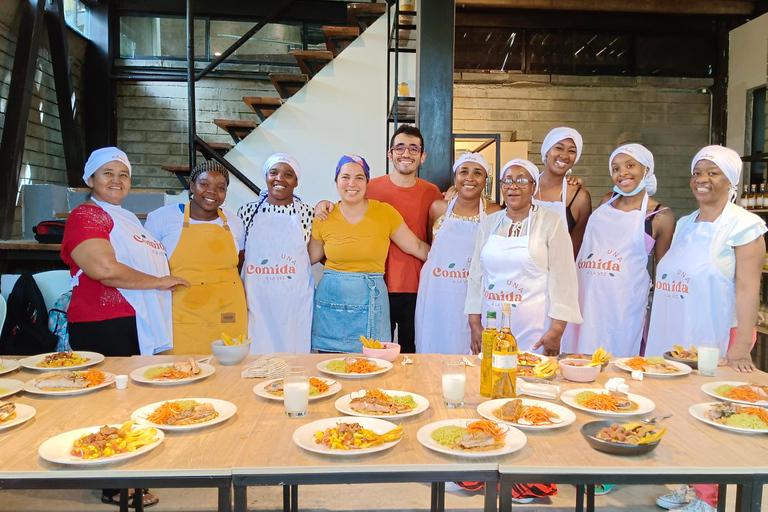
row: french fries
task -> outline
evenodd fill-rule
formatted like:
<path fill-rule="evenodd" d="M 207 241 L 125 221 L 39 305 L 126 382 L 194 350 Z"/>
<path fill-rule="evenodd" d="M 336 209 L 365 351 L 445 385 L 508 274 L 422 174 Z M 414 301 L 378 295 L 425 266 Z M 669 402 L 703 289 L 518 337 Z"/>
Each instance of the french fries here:
<path fill-rule="evenodd" d="M 535 366 L 533 369 L 534 376 L 538 378 L 546 378 L 554 375 L 558 367 L 558 363 L 554 360 L 545 359 L 545 360 Z"/>
<path fill-rule="evenodd" d="M 369 339 L 362 335 L 360 337 L 360 341 L 362 342 L 365 347 L 373 349 L 382 349 L 381 343 L 377 340 L 375 340 L 372 338 Z"/>
<path fill-rule="evenodd" d="M 158 442 L 157 431 L 153 426 L 130 431 L 135 422 L 129 421 L 122 425 L 118 430 L 105 426 L 98 432 L 84 435 L 74 441 L 70 454 L 85 459 L 94 459 L 110 457 L 122 453 L 132 452 L 143 446 Z"/>
<path fill-rule="evenodd" d="M 612 354 L 607 352 L 603 348 L 601 344 L 600 347 L 593 353 L 592 360 L 587 366 L 598 366 L 610 360 Z"/>
<path fill-rule="evenodd" d="M 249 336 L 247 339 L 244 334 L 239 334 L 236 338 L 232 338 L 228 333 L 222 331 L 221 335 L 223 343 L 228 346 L 236 345 L 240 345 L 248 343 L 252 340 Z"/>

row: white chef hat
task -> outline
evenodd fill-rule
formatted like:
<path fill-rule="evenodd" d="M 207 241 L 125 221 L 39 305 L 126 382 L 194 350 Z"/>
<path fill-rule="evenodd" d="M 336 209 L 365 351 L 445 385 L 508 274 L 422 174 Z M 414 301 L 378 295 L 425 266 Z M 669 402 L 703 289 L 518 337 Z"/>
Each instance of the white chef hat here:
<path fill-rule="evenodd" d="M 105 164 L 113 161 L 117 161 L 123 163 L 127 167 L 130 177 L 131 173 L 131 165 L 126 154 L 121 150 L 116 147 L 105 147 L 96 150 L 91 153 L 84 167 L 83 180 L 86 184 L 91 175 L 92 177 L 98 169 Z"/>
<path fill-rule="evenodd" d="M 642 165 L 647 168 L 647 174 L 645 175 L 646 191 L 650 197 L 657 191 L 657 179 L 654 173 L 654 158 L 652 153 L 642 145 L 634 143 L 630 143 L 621 146 L 613 151 L 609 160 L 609 174 L 612 174 L 612 163 L 615 157 L 619 154 L 626 154 L 634 159 Z"/>
<path fill-rule="evenodd" d="M 703 148 L 696 154 L 691 163 L 691 173 L 693 174 L 694 168 L 697 162 L 701 160 L 707 160 L 711 161 L 721 169 L 728 179 L 731 184 L 730 199 L 731 201 L 735 200 L 742 170 L 742 162 L 741 158 L 737 152 L 727 147 L 716 145 L 711 145 Z"/>
<path fill-rule="evenodd" d="M 582 137 L 578 131 L 572 128 L 566 127 L 558 127 L 549 132 L 543 141 L 541 149 L 542 163 L 546 164 L 546 154 L 554 145 L 563 140 L 571 138 L 576 146 L 576 159 L 573 164 L 577 163 L 581 155 L 583 147 L 583 141 Z"/>
<path fill-rule="evenodd" d="M 513 166 L 519 166 L 525 168 L 531 175 L 533 179 L 534 183 L 534 187 L 533 194 L 538 190 L 540 173 L 536 165 L 529 161 L 525 159 L 516 158 L 506 163 L 503 167 L 500 175 L 502 179 L 508 169 Z"/>
<path fill-rule="evenodd" d="M 465 152 L 456 160 L 453 166 L 453 173 L 455 174 L 456 170 L 460 167 L 460 165 L 466 162 L 472 162 L 476 163 L 485 169 L 487 175 L 490 172 L 488 163 L 480 153 L 469 152 Z"/>
<path fill-rule="evenodd" d="M 263 166 L 263 173 L 265 180 L 269 170 L 278 163 L 286 163 L 292 168 L 296 175 L 298 182 L 301 178 L 301 169 L 297 160 L 293 157 L 285 153 L 276 153 L 268 157 Z"/>

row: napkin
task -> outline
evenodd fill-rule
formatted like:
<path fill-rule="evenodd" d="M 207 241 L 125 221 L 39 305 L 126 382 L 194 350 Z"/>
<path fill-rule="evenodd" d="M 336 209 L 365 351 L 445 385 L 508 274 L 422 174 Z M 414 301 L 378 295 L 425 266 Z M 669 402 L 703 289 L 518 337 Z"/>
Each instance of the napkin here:
<path fill-rule="evenodd" d="M 285 368 L 287 365 L 287 360 L 292 358 L 290 356 L 286 357 L 279 357 L 284 354 L 268 354 L 262 356 L 253 363 L 243 369 L 241 374 L 242 378 L 267 378 L 271 379 L 283 377 Z"/>
<path fill-rule="evenodd" d="M 516 379 L 517 394 L 519 395 L 523 394 L 546 399 L 556 399 L 560 393 L 560 385 L 528 382 L 518 378 Z"/>

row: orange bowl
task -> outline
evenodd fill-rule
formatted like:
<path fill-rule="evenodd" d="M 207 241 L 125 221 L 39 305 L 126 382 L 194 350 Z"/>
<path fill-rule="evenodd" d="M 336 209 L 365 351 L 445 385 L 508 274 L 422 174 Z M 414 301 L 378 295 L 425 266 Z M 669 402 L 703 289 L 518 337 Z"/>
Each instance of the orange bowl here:
<path fill-rule="evenodd" d="M 396 360 L 400 353 L 401 348 L 399 344 L 395 343 L 382 343 L 383 348 L 379 349 L 370 348 L 363 346 L 362 353 L 368 357 L 377 358 L 392 362 Z"/>

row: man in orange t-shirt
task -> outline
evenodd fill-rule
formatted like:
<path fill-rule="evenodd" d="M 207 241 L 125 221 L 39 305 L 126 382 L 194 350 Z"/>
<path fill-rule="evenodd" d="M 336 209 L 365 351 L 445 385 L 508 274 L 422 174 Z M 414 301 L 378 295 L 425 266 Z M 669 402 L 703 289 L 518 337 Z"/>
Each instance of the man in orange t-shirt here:
<path fill-rule="evenodd" d="M 401 214 L 406 224 L 420 240 L 427 241 L 427 225 L 429 208 L 435 200 L 444 198 L 436 185 L 416 177 L 420 164 L 424 162 L 426 157 L 423 145 L 423 138 L 418 128 L 410 125 L 401 125 L 392 137 L 388 157 L 394 168 L 393 173 L 370 179 L 365 197 L 390 204 Z M 391 244 L 386 262 L 385 281 L 389 292 L 391 328 L 394 336 L 395 327 L 398 326 L 398 341 L 401 346 L 401 353 L 415 353 L 415 332 L 414 323 L 416 300 L 419 283 L 419 277 L 423 262 L 413 256 L 406 254 L 394 244 Z"/>

